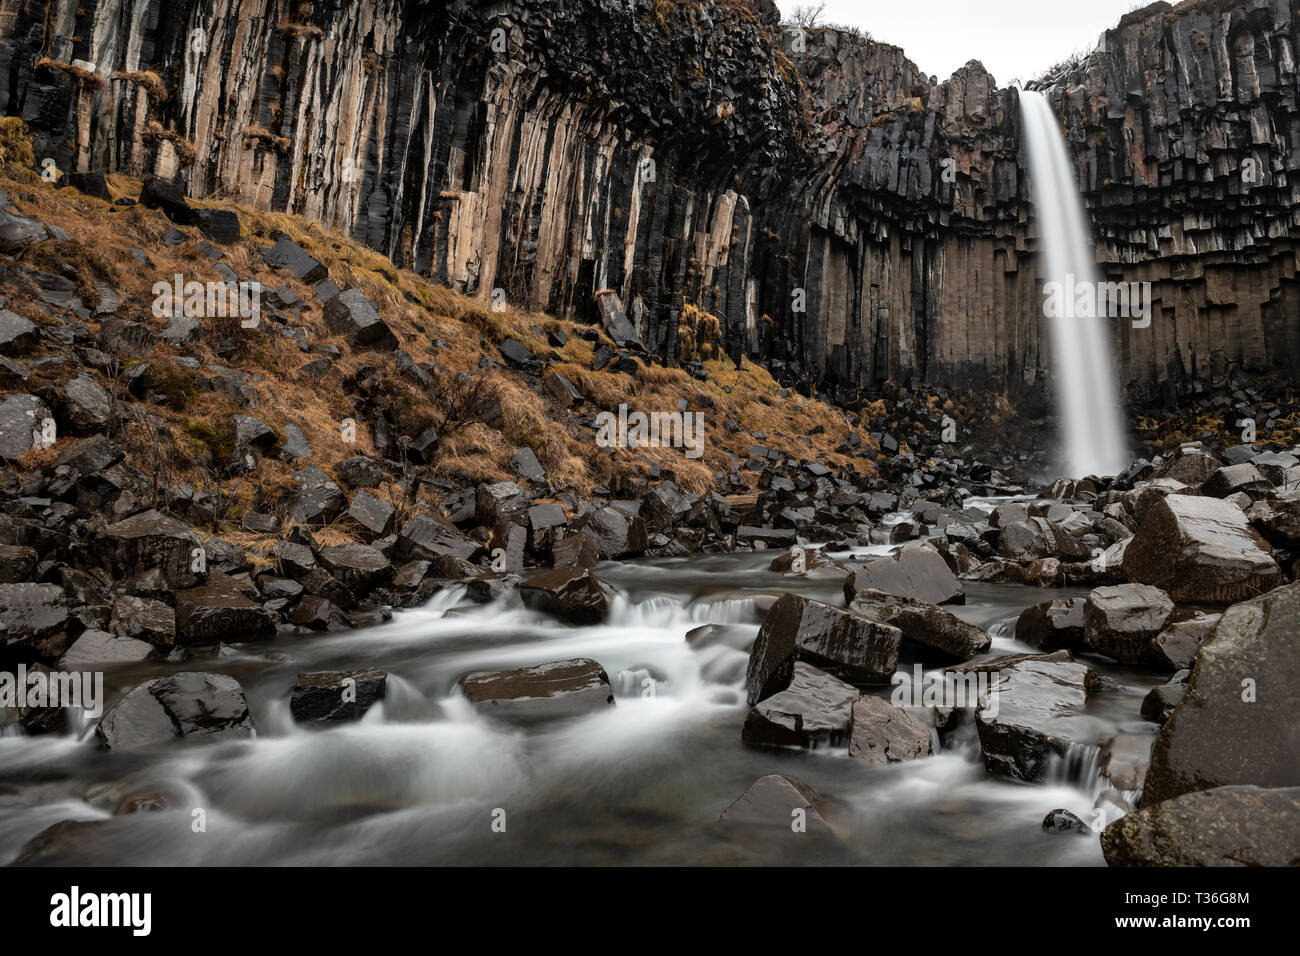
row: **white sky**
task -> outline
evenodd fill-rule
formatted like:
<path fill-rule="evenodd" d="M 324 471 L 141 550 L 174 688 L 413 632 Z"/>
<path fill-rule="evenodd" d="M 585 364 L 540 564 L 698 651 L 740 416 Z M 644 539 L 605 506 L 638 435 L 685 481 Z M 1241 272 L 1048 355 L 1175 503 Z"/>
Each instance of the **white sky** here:
<path fill-rule="evenodd" d="M 979 59 L 1002 87 L 1013 79 L 1030 80 L 1077 51 L 1092 51 L 1104 29 L 1115 26 L 1122 15 L 1143 4 L 1135 0 L 826 0 L 821 23 L 856 26 L 870 33 L 874 39 L 902 47 L 908 57 L 926 74 L 935 74 L 941 82 L 971 59 Z M 785 20 L 800 6 L 816 6 L 819 0 L 775 0 Z"/>

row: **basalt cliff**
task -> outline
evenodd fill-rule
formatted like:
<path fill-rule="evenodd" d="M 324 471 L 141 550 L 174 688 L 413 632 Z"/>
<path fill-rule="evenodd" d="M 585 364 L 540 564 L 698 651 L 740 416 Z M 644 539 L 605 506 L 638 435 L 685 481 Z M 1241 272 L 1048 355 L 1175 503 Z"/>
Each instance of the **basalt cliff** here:
<path fill-rule="evenodd" d="M 0 112 L 21 115 L 36 137 L 37 155 L 68 171 L 106 170 L 175 180 L 193 197 L 223 196 L 320 220 L 408 267 L 471 295 L 586 319 L 598 289 L 618 291 L 650 351 L 669 363 L 702 312 L 717 317 L 725 350 L 764 363 L 783 379 L 848 397 L 886 382 L 995 389 L 1033 405 L 1051 387 L 1016 86 L 999 84 L 974 60 L 942 83 L 921 73 L 900 49 L 840 30 L 784 27 L 770 2 L 642 0 L 481 0 L 284 3 L 273 0 L 0 0 Z M 1295 377 L 1300 365 L 1300 179 L 1296 12 L 1287 0 L 1194 0 L 1175 6 L 1161 2 L 1127 15 L 1087 56 L 1041 81 L 1072 148 L 1107 279 L 1153 283 L 1153 320 L 1146 328 L 1118 318 L 1112 331 L 1123 383 L 1133 400 L 1194 388 L 1215 378 Z"/>

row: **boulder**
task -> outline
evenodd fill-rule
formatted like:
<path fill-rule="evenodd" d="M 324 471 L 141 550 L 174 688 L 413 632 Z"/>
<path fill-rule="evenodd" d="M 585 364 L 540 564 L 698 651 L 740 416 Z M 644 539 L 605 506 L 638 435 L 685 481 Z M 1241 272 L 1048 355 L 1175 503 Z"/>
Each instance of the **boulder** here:
<path fill-rule="evenodd" d="M 41 422 L 50 417 L 49 410 L 39 398 L 33 395 L 20 393 L 0 394 L 0 460 L 15 461 L 32 449 L 34 433 Z"/>
<path fill-rule="evenodd" d="M 392 349 L 397 347 L 397 340 L 390 328 L 380 317 L 373 305 L 358 288 L 349 288 L 325 302 L 323 309 L 326 324 L 332 333 L 342 335 L 352 348 Z"/>
<path fill-rule="evenodd" d="M 21 583 L 26 581 L 32 574 L 39 560 L 39 553 L 34 548 L 18 545 L 0 544 L 0 584 Z"/>
<path fill-rule="evenodd" d="M 600 559 L 613 559 L 636 556 L 645 551 L 648 546 L 648 533 L 643 519 L 638 515 L 633 515 L 613 507 L 606 507 L 594 511 L 576 524 L 576 528 L 585 532 L 596 541 Z"/>
<path fill-rule="evenodd" d="M 870 589 L 934 604 L 965 603 L 964 589 L 936 548 L 929 543 L 904 547 L 893 554 L 871 560 L 853 572 L 844 585 L 845 600 L 850 602 L 859 590 Z"/>
<path fill-rule="evenodd" d="M 128 637 L 117 637 L 105 631 L 87 628 L 71 645 L 58 662 L 58 667 L 65 671 L 92 670 L 142 662 L 155 656 L 156 650 L 154 646 L 144 641 Z"/>
<path fill-rule="evenodd" d="M 368 540 L 384 537 L 391 531 L 395 514 L 395 510 L 391 504 L 362 488 L 354 493 L 344 517 L 349 524 Z"/>
<path fill-rule="evenodd" d="M 852 707 L 861 694 L 856 688 L 802 661 L 795 661 L 789 682 L 784 689 L 756 703 L 747 716 L 742 729 L 742 742 L 757 745 L 816 747 L 822 745 L 837 745 L 846 740 L 850 731 Z"/>
<path fill-rule="evenodd" d="M 321 549 L 318 556 L 321 565 L 341 584 L 359 596 L 363 596 L 376 588 L 385 584 L 392 578 L 392 568 L 390 562 L 381 552 L 368 545 L 357 543 L 349 543 Z"/>
<path fill-rule="evenodd" d="M 1190 669 L 1201 643 L 1221 618 L 1221 614 L 1208 614 L 1195 610 L 1188 612 L 1178 611 L 1168 625 L 1153 639 L 1152 652 L 1155 659 L 1174 670 Z"/>
<path fill-rule="evenodd" d="M 869 589 L 858 591 L 848 606 L 850 613 L 883 624 L 899 628 L 905 641 L 911 642 L 922 656 L 929 656 L 944 662 L 955 660 L 964 661 L 987 651 L 991 646 L 991 638 L 983 629 L 963 621 L 937 605 Z"/>
<path fill-rule="evenodd" d="M 36 349 L 40 342 L 39 328 L 31 321 L 6 309 L 0 309 L 0 355 L 13 356 L 28 354 Z"/>
<path fill-rule="evenodd" d="M 316 672 L 299 674 L 291 693 L 290 709 L 295 721 L 357 721 L 375 704 L 383 700 L 386 693 L 388 674 L 381 670 L 369 668 L 364 670 L 345 672 Z"/>
<path fill-rule="evenodd" d="M 1084 599 L 1073 598 L 1062 600 L 1048 600 L 1025 609 L 1018 618 L 1015 628 L 1016 639 L 1047 652 L 1060 649 L 1079 650 L 1084 646 Z"/>
<path fill-rule="evenodd" d="M 83 374 L 74 377 L 63 385 L 59 399 L 61 417 L 73 432 L 93 433 L 106 428 L 112 420 L 112 403 L 108 392 L 93 379 Z"/>
<path fill-rule="evenodd" d="M 460 678 L 458 685 L 477 711 L 502 720 L 525 724 L 582 716 L 614 706 L 615 700 L 607 673 L 596 661 L 588 659 L 571 659 L 509 670 L 473 673 Z"/>
<path fill-rule="evenodd" d="M 175 595 L 176 644 L 187 645 L 266 639 L 276 635 L 276 621 L 268 610 L 246 597 L 237 581 L 223 574 L 213 572 L 205 583 L 195 588 L 177 591 Z"/>
<path fill-rule="evenodd" d="M 57 585 L 25 583 L 0 584 L 0 662 L 9 657 L 32 659 L 54 660 L 64 653 L 68 645 L 69 610 L 63 589 Z"/>
<path fill-rule="evenodd" d="M 1228 608 L 1200 647 L 1185 697 L 1162 727 L 1154 749 L 1144 795 L 1145 806 L 1193 791 L 1233 784 L 1291 787 L 1300 785 L 1300 721 L 1296 721 L 1297 689 L 1300 685 L 1300 655 L 1296 651 L 1296 622 L 1300 620 L 1300 582 Z"/>
<path fill-rule="evenodd" d="M 841 679 L 864 684 L 888 682 L 895 671 L 902 638 L 900 630 L 797 595 L 783 594 L 768 611 L 751 652 L 746 677 L 747 699 L 751 706 L 789 686 L 795 663 L 801 661 L 826 671 Z"/>
<path fill-rule="evenodd" d="M 155 510 L 148 510 L 107 526 L 94 542 L 104 564 L 118 578 L 131 578 L 156 567 L 166 584 L 173 588 L 191 587 L 202 582 L 206 575 L 206 564 L 201 539 L 184 524 Z"/>
<path fill-rule="evenodd" d="M 1084 607 L 1084 646 L 1123 663 L 1150 662 L 1155 657 L 1152 641 L 1168 624 L 1174 612 L 1174 605 L 1167 594 L 1158 588 L 1142 584 L 1123 584 L 1096 588 L 1089 594 Z"/>
<path fill-rule="evenodd" d="M 594 537 L 584 531 L 580 531 L 565 536 L 554 543 L 551 550 L 552 567 L 556 568 L 575 567 L 594 568 L 598 565 L 600 558 L 599 545 Z"/>
<path fill-rule="evenodd" d="M 1097 674 L 1085 665 L 1074 662 L 1027 661 L 1000 670 L 976 712 L 976 724 L 985 766 L 990 772 L 1027 781 L 1042 780 L 1052 755 L 1063 756 L 1072 742 L 1097 748 L 1101 742 L 1102 724 L 1084 712 L 1088 694 L 1100 687 Z"/>
<path fill-rule="evenodd" d="M 173 183 L 154 177 L 144 180 L 138 201 L 142 206 L 160 210 L 172 222 L 182 225 L 191 225 L 196 221 L 197 213 L 189 204 L 181 188 Z"/>
<path fill-rule="evenodd" d="M 167 648 L 174 644 L 176 629 L 175 613 L 172 607 L 160 601 L 136 596 L 120 595 L 113 602 L 109 626 L 111 632 L 120 637 L 138 639 L 156 647 Z"/>
<path fill-rule="evenodd" d="M 263 252 L 263 259 L 271 267 L 287 270 L 297 278 L 307 284 L 314 284 L 327 278 L 327 268 L 286 236 L 281 236 L 276 244 Z"/>
<path fill-rule="evenodd" d="M 1300 859 L 1300 787 L 1265 788 L 1246 785 L 1228 785 L 1183 795 L 1155 804 L 1150 804 L 1111 823 L 1101 834 L 1101 848 L 1109 866 L 1170 866 L 1181 867 L 1232 866 L 1277 867 L 1295 866 Z"/>
<path fill-rule="evenodd" d="M 616 346 L 620 348 L 635 348 L 643 351 L 644 346 L 636 329 L 629 319 L 617 294 L 609 290 L 604 290 L 596 294 L 595 302 L 602 326 Z"/>
<path fill-rule="evenodd" d="M 96 735 L 102 746 L 115 752 L 164 743 L 180 737 L 198 736 L 225 739 L 251 736 L 253 725 L 243 689 L 236 680 L 225 675 L 182 671 L 171 676 L 144 681 L 113 704 L 96 727 Z"/>
<path fill-rule="evenodd" d="M 409 520 L 399 533 L 395 547 L 395 556 L 398 561 L 421 560 L 432 560 L 445 556 L 467 561 L 481 550 L 481 546 L 441 520 L 427 515 L 416 515 Z"/>
<path fill-rule="evenodd" d="M 1123 568 L 1128 581 L 1161 587 L 1175 603 L 1227 604 L 1255 596 L 1282 583 L 1282 573 L 1259 534 L 1252 529 L 1241 509 L 1228 502 L 1204 496 L 1170 495 L 1151 507 L 1124 555 Z"/>
<path fill-rule="evenodd" d="M 318 466 L 312 465 L 295 473 L 294 477 L 299 481 L 299 490 L 290 511 L 290 519 L 314 526 L 328 525 L 343 512 L 348 503 L 346 497 L 338 486 Z"/>
<path fill-rule="evenodd" d="M 749 787 L 741 797 L 721 812 L 720 821 L 726 828 L 739 827 L 746 831 L 756 827 L 787 832 L 831 836 L 832 832 L 823 814 L 824 802 L 814 790 L 797 778 L 787 774 L 771 774 L 761 778 Z"/>
<path fill-rule="evenodd" d="M 932 740 L 930 728 L 908 710 L 876 697 L 863 696 L 853 702 L 848 753 L 850 757 L 870 765 L 881 765 L 932 755 Z"/>
<path fill-rule="evenodd" d="M 519 595 L 526 607 L 555 615 L 571 623 L 580 625 L 599 623 L 606 620 L 615 591 L 596 577 L 589 569 L 576 566 L 552 569 L 525 580 L 519 587 Z"/>

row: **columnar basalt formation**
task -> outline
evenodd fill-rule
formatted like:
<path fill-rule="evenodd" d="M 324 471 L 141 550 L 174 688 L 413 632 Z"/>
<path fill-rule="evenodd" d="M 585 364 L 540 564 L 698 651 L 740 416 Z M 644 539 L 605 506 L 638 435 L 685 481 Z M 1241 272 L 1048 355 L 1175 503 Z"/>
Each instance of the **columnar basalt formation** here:
<path fill-rule="evenodd" d="M 1023 400 L 1042 397 L 1048 365 L 1016 95 L 973 61 L 941 84 L 921 73 L 898 48 L 840 31 L 781 28 L 772 3 L 647 0 L 471 0 L 292 4 L 267 0 L 49 0 L 45 4 L 0 0 L 0 110 L 23 116 L 37 136 L 38 154 L 69 170 L 115 169 L 176 179 L 194 196 L 226 194 L 338 225 L 394 260 L 469 293 L 568 315 L 589 316 L 595 291 L 617 290 L 651 351 L 671 362 L 690 306 L 719 317 L 724 348 L 765 362 L 791 379 L 850 391 L 889 381 L 1000 388 Z M 1047 91 L 1075 153 L 1107 277 L 1155 284 L 1151 326 L 1115 321 L 1121 380 L 1135 396 L 1221 374 L 1295 374 L 1300 363 L 1300 292 L 1297 288 L 1297 22 L 1287 0 L 1194 1 L 1175 8 L 1162 3 L 1128 15 L 1083 62 L 1051 79 Z"/>

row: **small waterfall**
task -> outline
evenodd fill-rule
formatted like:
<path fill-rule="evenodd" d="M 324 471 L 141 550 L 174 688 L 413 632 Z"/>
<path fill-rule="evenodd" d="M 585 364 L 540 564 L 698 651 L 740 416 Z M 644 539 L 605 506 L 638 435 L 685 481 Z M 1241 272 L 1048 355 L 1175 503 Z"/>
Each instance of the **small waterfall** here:
<path fill-rule="evenodd" d="M 1071 307 L 1052 315 L 1050 329 L 1054 386 L 1062 420 L 1062 465 L 1067 475 L 1116 475 L 1128 462 L 1116 375 L 1114 371 L 1103 297 L 1094 293 L 1092 309 Z M 1046 282 L 1055 282 L 1065 289 L 1098 288 L 1095 258 L 1089 246 L 1089 223 L 1080 198 L 1065 142 L 1046 98 L 1040 92 L 1021 91 L 1020 102 L 1040 245 L 1040 273 Z"/>

